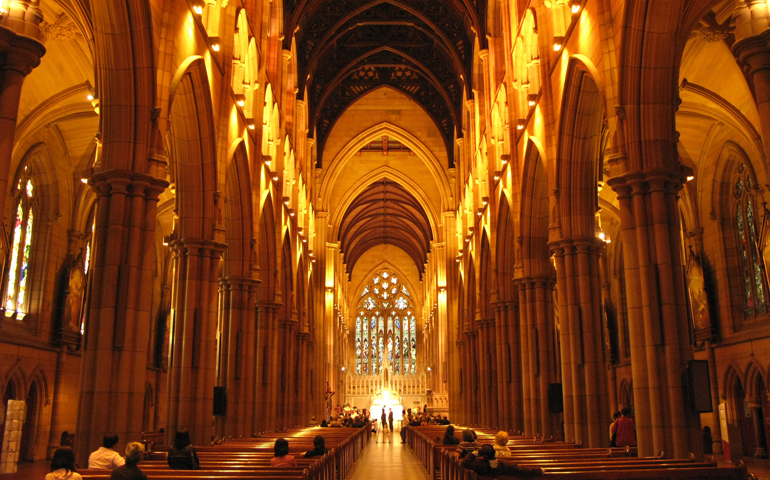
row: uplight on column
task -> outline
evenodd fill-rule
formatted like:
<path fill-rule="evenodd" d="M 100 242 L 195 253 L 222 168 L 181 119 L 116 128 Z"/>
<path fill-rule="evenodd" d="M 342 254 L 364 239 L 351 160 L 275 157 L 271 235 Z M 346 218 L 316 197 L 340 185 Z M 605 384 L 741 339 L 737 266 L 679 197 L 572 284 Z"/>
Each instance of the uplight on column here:
<path fill-rule="evenodd" d="M 193 9 L 194 13 L 198 15 L 202 15 L 203 11 L 203 9 L 202 5 L 196 4 L 197 5 L 193 5 Z"/>
<path fill-rule="evenodd" d="M 562 51 L 561 50 L 563 46 L 564 38 L 563 36 L 554 36 L 553 39 L 553 50 L 556 52 Z"/>
<path fill-rule="evenodd" d="M 580 0 L 571 0 L 570 3 L 571 11 L 573 15 L 579 13 L 581 9 L 581 4 Z"/>

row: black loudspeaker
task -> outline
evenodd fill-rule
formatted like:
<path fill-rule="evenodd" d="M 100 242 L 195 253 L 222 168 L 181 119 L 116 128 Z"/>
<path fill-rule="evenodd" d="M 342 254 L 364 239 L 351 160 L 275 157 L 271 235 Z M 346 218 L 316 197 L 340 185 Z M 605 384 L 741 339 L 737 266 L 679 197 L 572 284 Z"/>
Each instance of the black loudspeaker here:
<path fill-rule="evenodd" d="M 548 399 L 549 411 L 552 413 L 563 413 L 563 392 L 561 383 L 553 383 L 549 385 L 548 392 Z"/>
<path fill-rule="evenodd" d="M 713 407 L 711 397 L 710 379 L 709 372 L 708 361 L 704 360 L 692 360 L 688 362 L 688 380 L 692 407 L 694 412 L 700 413 L 713 412 Z"/>
<path fill-rule="evenodd" d="M 225 416 L 227 407 L 227 398 L 226 391 L 225 387 L 218 386 L 214 387 L 213 410 L 213 416 Z"/>

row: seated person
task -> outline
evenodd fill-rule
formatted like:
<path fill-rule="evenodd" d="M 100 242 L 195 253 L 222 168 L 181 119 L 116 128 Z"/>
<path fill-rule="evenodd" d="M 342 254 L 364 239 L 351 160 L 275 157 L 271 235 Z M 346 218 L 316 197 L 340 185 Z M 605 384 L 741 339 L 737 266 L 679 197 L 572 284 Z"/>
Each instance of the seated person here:
<path fill-rule="evenodd" d="M 481 476 L 497 477 L 504 476 L 532 477 L 541 475 L 544 471 L 541 467 L 519 467 L 514 463 L 510 462 L 500 461 L 495 458 L 495 449 L 490 445 L 484 445 L 481 449 L 476 452 L 469 452 L 461 462 L 461 466 L 476 473 Z"/>
<path fill-rule="evenodd" d="M 138 464 L 144 459 L 144 447 L 141 443 L 135 442 L 129 442 L 126 448 L 126 457 L 124 465 L 114 469 L 110 478 L 112 480 L 147 480 L 147 476 L 138 468 Z"/>
<path fill-rule="evenodd" d="M 275 456 L 271 460 L 271 466 L 276 467 L 291 467 L 296 466 L 295 456 L 289 455 L 289 444 L 287 440 L 283 438 L 280 438 L 276 440 L 274 447 L 274 452 Z"/>
<path fill-rule="evenodd" d="M 324 428 L 328 427 L 328 425 L 325 419 L 323 420 L 322 421 L 320 427 Z"/>
<path fill-rule="evenodd" d="M 442 420 L 441 418 L 437 423 L 441 425 L 450 425 L 450 421 L 448 420 L 447 416 L 444 416 Z"/>
<path fill-rule="evenodd" d="M 450 425 L 446 429 L 442 444 L 445 445 L 460 445 L 460 439 L 454 436 L 454 430 L 455 432 L 454 426 Z"/>
<path fill-rule="evenodd" d="M 83 480 L 80 474 L 76 472 L 75 463 L 75 457 L 74 452 L 71 447 L 66 446 L 57 448 L 53 456 L 51 464 L 51 472 L 45 476 L 45 480 Z"/>
<path fill-rule="evenodd" d="M 184 429 L 176 431 L 175 435 L 173 445 L 169 450 L 167 457 L 167 461 L 170 468 L 176 470 L 196 470 L 200 468 L 197 454 L 194 447 L 191 443 L 189 432 Z"/>
<path fill-rule="evenodd" d="M 307 458 L 318 456 L 321 456 L 327 453 L 328 451 L 325 447 L 325 440 L 323 436 L 318 435 L 314 438 L 313 445 L 314 443 L 314 448 L 304 453 L 304 457 Z"/>
<path fill-rule="evenodd" d="M 495 443 L 494 447 L 496 456 L 496 458 L 504 457 L 508 457 L 512 456 L 512 452 L 510 450 L 507 446 L 509 439 L 508 433 L 504 431 L 499 431 L 495 436 Z"/>
<path fill-rule="evenodd" d="M 366 424 L 363 417 L 359 416 L 353 421 L 352 426 L 354 428 L 363 428 Z"/>
<path fill-rule="evenodd" d="M 414 417 L 410 420 L 409 425 L 410 426 L 417 426 L 417 427 L 421 426 L 421 422 L 419 418 L 420 417 Z"/>
<path fill-rule="evenodd" d="M 117 435 L 113 433 L 107 433 L 103 438 L 103 446 L 90 454 L 88 462 L 88 469 L 112 470 L 125 464 L 125 461 L 118 452 L 114 450 L 114 446 L 118 443 L 119 439 Z"/>
<path fill-rule="evenodd" d="M 311 427 L 318 426 L 318 423 L 315 416 L 312 416 L 312 417 L 308 425 L 308 427 Z"/>
<path fill-rule="evenodd" d="M 465 429 L 462 433 L 462 442 L 460 442 L 456 451 L 462 459 L 464 457 L 469 453 L 481 447 L 481 445 L 476 440 L 473 430 L 469 429 Z"/>

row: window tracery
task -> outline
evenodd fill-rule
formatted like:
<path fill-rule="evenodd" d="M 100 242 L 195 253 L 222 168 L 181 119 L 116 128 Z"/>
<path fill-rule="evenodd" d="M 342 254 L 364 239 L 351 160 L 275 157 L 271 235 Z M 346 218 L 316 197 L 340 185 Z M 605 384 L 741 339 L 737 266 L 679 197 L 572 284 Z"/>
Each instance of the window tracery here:
<path fill-rule="evenodd" d="M 29 167 L 25 166 L 20 176 L 13 195 L 15 216 L 13 221 L 10 242 L 10 252 L 6 274 L 4 307 L 6 317 L 13 317 L 17 320 L 22 320 L 28 311 L 29 293 L 28 269 L 30 260 L 33 230 L 35 225 L 35 212 L 37 190 Z"/>
<path fill-rule="evenodd" d="M 416 322 L 415 309 L 408 289 L 396 274 L 386 269 L 374 275 L 362 292 L 357 311 L 355 323 L 355 337 L 356 375 L 381 375 L 386 354 L 389 365 L 389 374 L 404 375 L 416 373 Z"/>
<path fill-rule="evenodd" d="M 757 237 L 754 200 L 753 195 L 754 184 L 749 171 L 742 163 L 733 182 L 733 187 L 735 222 L 740 252 L 742 287 L 745 313 L 750 316 L 765 312 L 765 296 L 761 265 L 761 260 L 757 247 Z"/>

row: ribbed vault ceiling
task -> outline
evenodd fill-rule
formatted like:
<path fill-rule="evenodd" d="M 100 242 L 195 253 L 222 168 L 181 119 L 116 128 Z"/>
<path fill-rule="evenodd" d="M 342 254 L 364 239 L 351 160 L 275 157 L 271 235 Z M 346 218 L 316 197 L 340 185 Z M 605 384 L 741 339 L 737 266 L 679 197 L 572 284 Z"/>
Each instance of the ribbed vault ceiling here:
<path fill-rule="evenodd" d="M 303 96 L 306 86 L 309 94 L 310 131 L 317 136 L 318 166 L 322 165 L 324 144 L 335 122 L 353 102 L 366 93 L 381 86 L 389 86 L 403 92 L 421 105 L 432 118 L 443 135 L 451 166 L 453 162 L 453 144 L 462 112 L 463 89 L 468 89 L 467 80 L 471 74 L 474 32 L 483 32 L 482 25 L 486 0 L 284 0 L 285 32 L 296 32 L 299 94 Z M 291 38 L 286 38 L 284 48 L 291 48 Z M 482 49 L 486 39 L 481 35 Z"/>
<path fill-rule="evenodd" d="M 385 179 L 371 185 L 357 197 L 348 207 L 340 223 L 338 238 L 349 274 L 353 271 L 356 263 L 367 250 L 381 244 L 392 245 L 403 250 L 411 257 L 422 277 L 433 237 L 427 214 L 415 197 L 397 183 Z"/>

